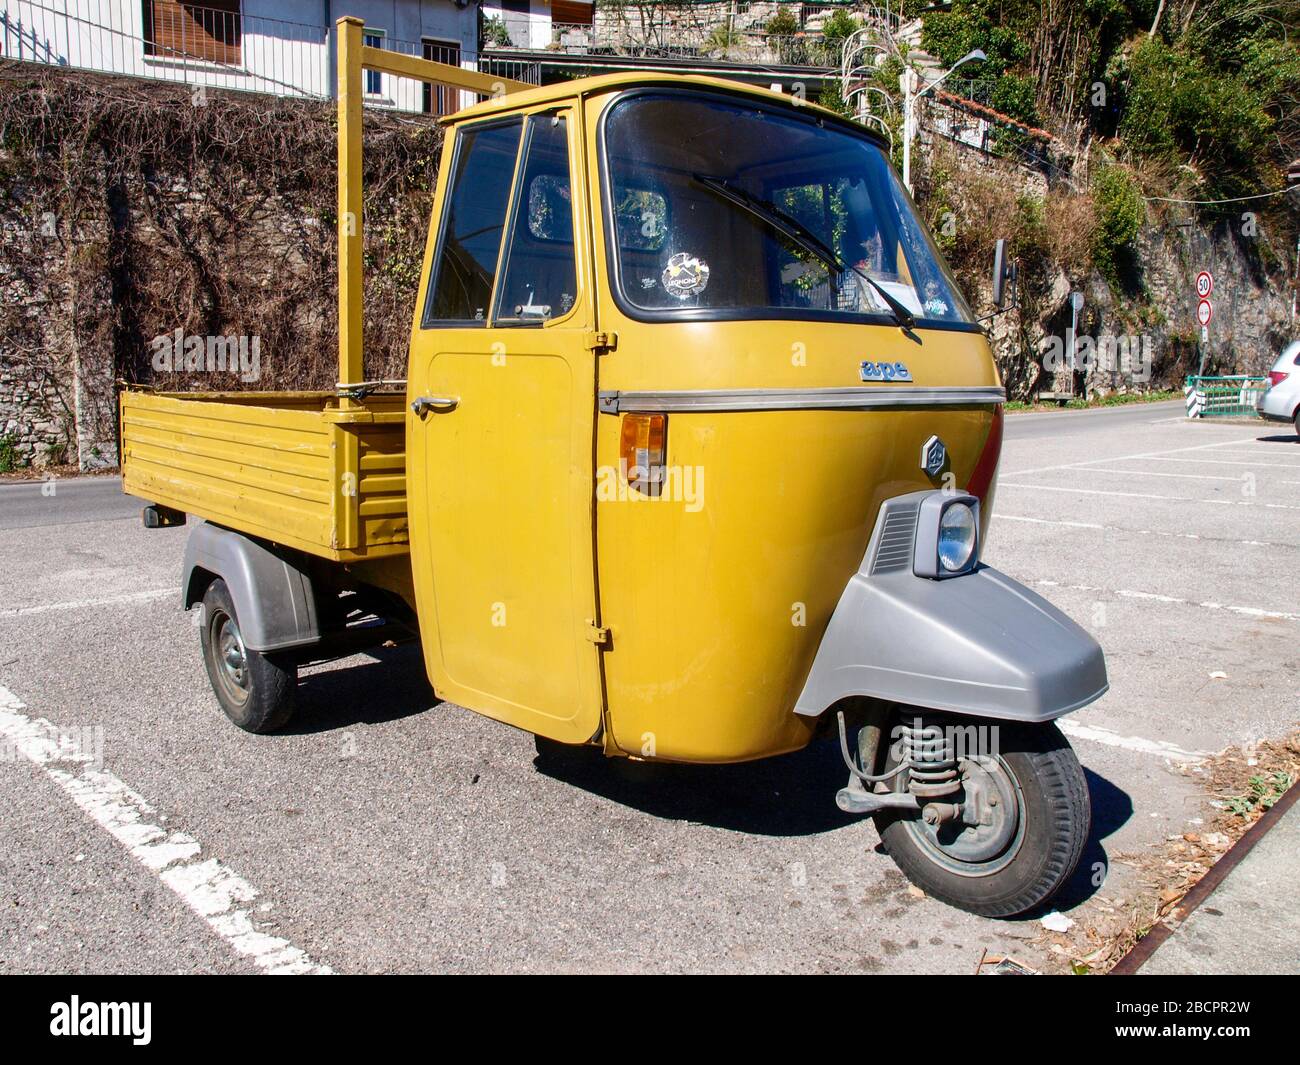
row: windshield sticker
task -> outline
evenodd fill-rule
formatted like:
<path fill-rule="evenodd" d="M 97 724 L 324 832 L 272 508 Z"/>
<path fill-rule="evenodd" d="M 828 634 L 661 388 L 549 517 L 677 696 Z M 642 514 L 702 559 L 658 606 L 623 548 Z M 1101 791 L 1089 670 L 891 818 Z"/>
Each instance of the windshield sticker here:
<path fill-rule="evenodd" d="M 675 254 L 670 258 L 661 278 L 665 291 L 676 298 L 684 300 L 703 292 L 708 283 L 710 271 L 708 265 L 701 259 L 688 253 L 683 252 Z"/>

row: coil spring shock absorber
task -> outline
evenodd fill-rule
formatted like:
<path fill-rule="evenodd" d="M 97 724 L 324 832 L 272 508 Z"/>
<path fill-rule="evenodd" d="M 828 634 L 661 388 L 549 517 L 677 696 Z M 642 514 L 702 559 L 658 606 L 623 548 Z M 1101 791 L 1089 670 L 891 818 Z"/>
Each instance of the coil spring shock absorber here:
<path fill-rule="evenodd" d="M 961 791 L 961 781 L 951 738 L 940 724 L 926 723 L 915 717 L 910 725 L 905 722 L 899 725 L 900 762 L 910 762 L 908 789 L 922 806 L 924 820 L 932 825 L 960 817 L 961 804 L 937 802 Z"/>

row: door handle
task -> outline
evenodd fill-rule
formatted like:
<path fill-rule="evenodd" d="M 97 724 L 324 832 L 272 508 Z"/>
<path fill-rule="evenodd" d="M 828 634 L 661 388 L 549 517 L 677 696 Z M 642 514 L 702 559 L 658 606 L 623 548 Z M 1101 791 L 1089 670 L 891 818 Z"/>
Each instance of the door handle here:
<path fill-rule="evenodd" d="M 443 411 L 450 412 L 458 406 L 459 401 L 458 397 L 422 396 L 411 403 L 411 411 L 421 418 L 430 411 Z"/>

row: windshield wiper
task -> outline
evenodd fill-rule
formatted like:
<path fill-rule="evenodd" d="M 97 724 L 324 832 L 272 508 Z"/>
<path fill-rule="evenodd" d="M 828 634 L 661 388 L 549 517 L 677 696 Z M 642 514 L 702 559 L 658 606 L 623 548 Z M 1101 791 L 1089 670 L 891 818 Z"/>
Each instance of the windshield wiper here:
<path fill-rule="evenodd" d="M 729 183 L 724 179 L 693 173 L 693 180 L 767 224 L 808 254 L 819 260 L 835 274 L 837 282 L 844 273 L 851 270 L 872 286 L 886 304 L 897 324 L 904 329 L 911 329 L 915 324 L 915 319 L 909 310 L 874 279 L 857 267 L 844 263 L 835 252 L 794 217 L 772 203 Z"/>

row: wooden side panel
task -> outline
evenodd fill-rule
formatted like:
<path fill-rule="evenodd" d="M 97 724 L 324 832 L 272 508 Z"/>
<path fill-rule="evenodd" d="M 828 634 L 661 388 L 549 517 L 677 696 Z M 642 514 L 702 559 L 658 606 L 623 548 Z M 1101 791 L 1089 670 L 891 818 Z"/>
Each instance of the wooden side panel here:
<path fill-rule="evenodd" d="M 408 540 L 407 486 L 404 424 L 376 424 L 357 427 L 359 468 L 358 494 L 361 542 L 368 546 L 406 544 Z"/>
<path fill-rule="evenodd" d="M 262 397 L 262 405 L 208 398 L 186 398 L 128 391 L 121 396 L 123 483 L 125 492 L 273 541 L 333 559 L 347 560 L 406 551 L 404 423 L 388 414 L 373 424 L 337 425 L 326 416 L 326 399 L 318 399 L 314 410 L 306 408 L 302 396 L 287 396 L 285 407 L 274 406 L 274 397 Z"/>

